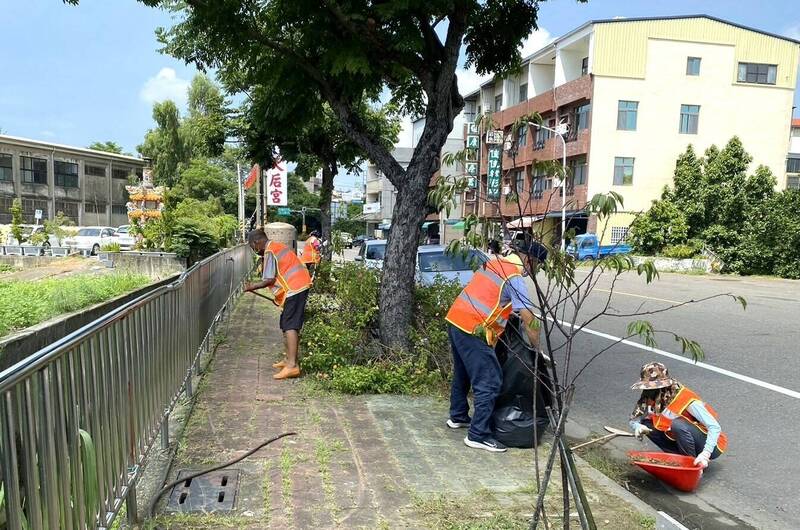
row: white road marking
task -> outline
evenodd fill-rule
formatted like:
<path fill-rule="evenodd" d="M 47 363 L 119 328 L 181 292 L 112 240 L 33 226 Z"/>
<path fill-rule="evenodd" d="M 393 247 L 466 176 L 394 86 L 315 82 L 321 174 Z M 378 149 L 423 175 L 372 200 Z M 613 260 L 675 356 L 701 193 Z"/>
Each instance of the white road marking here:
<path fill-rule="evenodd" d="M 583 328 L 581 331 L 626 345 L 631 346 L 675 360 L 714 372 L 745 382 L 794 398 L 800 399 L 800 392 L 789 389 L 770 383 L 702 362 L 696 362 L 684 356 L 668 352 L 660 349 L 647 346 L 630 340 L 587 328 Z M 576 327 L 567 322 L 559 321 L 563 326 Z"/>
<path fill-rule="evenodd" d="M 664 302 L 672 304 L 678 304 L 685 303 L 685 301 L 683 302 L 655 297 L 630 293 L 614 290 L 613 294 L 618 295 L 628 296 L 658 301 Z M 592 290 L 602 292 L 611 293 L 610 290 L 598 288 L 595 288 Z"/>

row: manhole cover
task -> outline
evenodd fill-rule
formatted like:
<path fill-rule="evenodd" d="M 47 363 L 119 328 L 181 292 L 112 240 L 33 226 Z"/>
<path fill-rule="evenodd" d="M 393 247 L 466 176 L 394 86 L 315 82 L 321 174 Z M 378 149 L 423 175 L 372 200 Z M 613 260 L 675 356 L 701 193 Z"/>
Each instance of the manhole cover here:
<path fill-rule="evenodd" d="M 223 470 L 209 473 L 195 478 L 184 480 L 173 487 L 167 505 L 167 511 L 174 512 L 214 512 L 229 511 L 233 509 L 238 488 L 240 470 L 233 470 Z M 198 472 L 191 470 L 180 470 L 177 476 L 178 480 Z"/>

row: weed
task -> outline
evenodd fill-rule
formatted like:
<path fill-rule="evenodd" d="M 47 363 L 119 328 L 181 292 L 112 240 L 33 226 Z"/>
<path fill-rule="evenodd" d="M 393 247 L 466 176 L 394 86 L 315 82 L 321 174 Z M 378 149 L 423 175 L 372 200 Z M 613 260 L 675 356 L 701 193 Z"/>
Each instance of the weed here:
<path fill-rule="evenodd" d="M 284 512 L 287 518 L 291 519 L 293 515 L 292 496 L 292 480 L 291 476 L 293 469 L 295 460 L 290 448 L 285 446 L 282 450 L 280 460 L 282 491 L 282 495 L 284 506 Z"/>
<path fill-rule="evenodd" d="M 650 516 L 642 515 L 641 514 L 638 522 L 642 529 L 651 530 L 655 530 L 656 526 L 656 519 Z"/>
<path fill-rule="evenodd" d="M 335 500 L 335 487 L 333 483 L 330 467 L 331 454 L 336 450 L 333 444 L 324 439 L 318 439 L 315 443 L 315 452 L 321 478 L 325 500 L 329 510 L 334 520 L 338 520 L 339 510 Z"/>
<path fill-rule="evenodd" d="M 225 516 L 210 514 L 174 514 L 170 515 L 161 515 L 155 518 L 147 520 L 143 526 L 144 530 L 156 530 L 160 528 L 188 530 L 207 530 L 223 528 L 244 528 L 249 525 L 253 525 L 254 519 L 240 516 Z"/>
<path fill-rule="evenodd" d="M 627 467 L 610 457 L 600 448 L 588 448 L 585 453 L 580 455 L 585 460 L 593 467 L 617 483 L 620 483 L 625 480 Z"/>
<path fill-rule="evenodd" d="M 264 464 L 264 476 L 262 484 L 262 493 L 264 497 L 263 507 L 264 509 L 264 514 L 263 521 L 265 525 L 269 524 L 271 516 L 271 478 L 270 473 L 272 465 L 272 461 L 268 459 Z"/>

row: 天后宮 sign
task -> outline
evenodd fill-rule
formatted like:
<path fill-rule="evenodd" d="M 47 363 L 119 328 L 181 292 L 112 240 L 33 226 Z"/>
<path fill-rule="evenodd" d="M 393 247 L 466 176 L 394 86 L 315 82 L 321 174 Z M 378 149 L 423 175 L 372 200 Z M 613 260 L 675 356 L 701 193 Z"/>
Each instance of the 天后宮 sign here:
<path fill-rule="evenodd" d="M 266 186 L 267 190 L 266 199 L 268 205 L 273 206 L 288 206 L 288 173 L 285 161 L 279 158 L 271 168 L 266 173 Z"/>

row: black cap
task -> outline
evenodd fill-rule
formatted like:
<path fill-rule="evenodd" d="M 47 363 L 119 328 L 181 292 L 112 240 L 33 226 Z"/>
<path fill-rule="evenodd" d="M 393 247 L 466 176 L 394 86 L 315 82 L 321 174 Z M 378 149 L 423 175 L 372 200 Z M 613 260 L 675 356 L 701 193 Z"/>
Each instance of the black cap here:
<path fill-rule="evenodd" d="M 540 262 L 544 262 L 547 258 L 548 252 L 545 246 L 535 241 L 528 242 L 523 242 L 513 243 L 511 246 L 514 251 L 528 256 L 528 257 L 536 259 Z"/>

